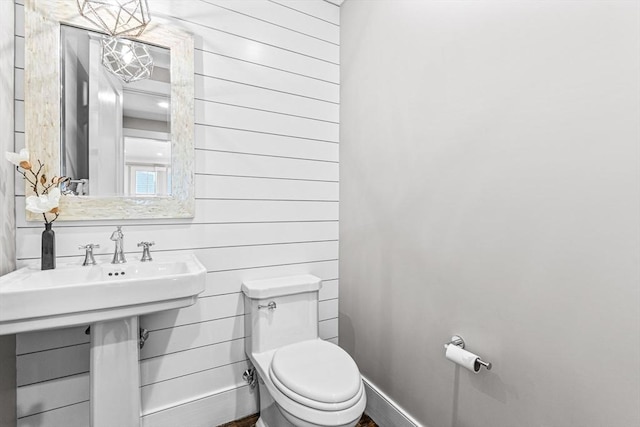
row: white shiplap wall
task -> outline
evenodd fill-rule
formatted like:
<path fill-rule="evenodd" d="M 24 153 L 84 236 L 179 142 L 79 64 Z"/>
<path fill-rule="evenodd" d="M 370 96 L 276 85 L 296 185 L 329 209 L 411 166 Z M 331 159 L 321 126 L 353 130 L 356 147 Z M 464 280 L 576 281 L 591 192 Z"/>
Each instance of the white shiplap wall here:
<path fill-rule="evenodd" d="M 10 2 L 0 2 L 0 132 L 0 156 L 6 151 L 13 151 L 14 145 L 13 141 L 14 129 L 13 121 L 14 113 L 14 34 L 14 4 Z M 12 165 L 3 158 L 0 161 L 0 276 L 15 270 L 16 257 L 15 252 L 15 226 L 14 185 L 15 171 Z M 0 426 L 15 426 L 16 390 L 15 379 L 16 375 L 15 336 L 0 336 Z"/>
<path fill-rule="evenodd" d="M 147 220 L 55 223 L 58 257 L 82 262 L 78 244 L 101 243 L 100 259 L 107 261 L 112 247 L 109 237 L 116 223 L 124 225 L 125 247 L 131 263 L 139 253 L 135 242 L 152 239 L 158 252 L 193 250 L 208 269 L 207 288 L 193 307 L 141 317 L 141 325 L 152 332 L 141 354 L 141 391 L 144 426 L 212 426 L 256 412 L 256 395 L 242 382 L 241 375 L 248 365 L 244 351 L 244 307 L 239 288 L 243 280 L 309 272 L 325 280 L 321 294 L 319 330 L 322 337 L 337 342 L 338 290 L 338 145 L 339 81 L 339 7 L 323 0 L 292 1 L 288 0 L 149 0 L 151 12 L 171 18 L 173 23 L 195 35 L 196 155 L 196 217 L 192 220 Z M 87 426 L 89 418 L 89 348 L 84 326 L 70 329 L 18 335 L 17 340 L 18 426 Z M 16 183 L 17 263 L 38 258 L 42 224 L 25 222 L 23 183 Z M 16 1 L 16 149 L 24 146 L 23 105 L 24 49 L 23 6 Z"/>

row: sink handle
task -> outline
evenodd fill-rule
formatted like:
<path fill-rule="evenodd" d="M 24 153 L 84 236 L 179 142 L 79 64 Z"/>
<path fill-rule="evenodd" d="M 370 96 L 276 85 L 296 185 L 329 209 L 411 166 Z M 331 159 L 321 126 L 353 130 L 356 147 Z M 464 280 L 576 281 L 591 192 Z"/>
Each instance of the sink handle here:
<path fill-rule="evenodd" d="M 143 252 L 142 256 L 141 261 L 142 262 L 152 261 L 152 257 L 151 257 L 149 248 L 154 245 L 155 245 L 155 242 L 148 242 L 142 241 L 137 244 L 138 247 L 143 247 Z"/>
<path fill-rule="evenodd" d="M 100 244 L 95 244 L 92 243 L 88 244 L 79 246 L 79 249 L 84 249 L 85 251 L 85 258 L 83 262 L 82 266 L 96 265 L 96 262 L 93 255 L 93 249 L 96 248 L 100 248 Z"/>

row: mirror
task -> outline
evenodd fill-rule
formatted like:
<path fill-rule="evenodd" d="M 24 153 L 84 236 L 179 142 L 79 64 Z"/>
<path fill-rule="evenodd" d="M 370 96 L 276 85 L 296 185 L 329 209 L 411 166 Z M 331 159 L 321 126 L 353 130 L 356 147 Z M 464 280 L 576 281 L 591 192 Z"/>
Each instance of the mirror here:
<path fill-rule="evenodd" d="M 171 193 L 171 118 L 169 113 L 171 104 L 170 53 L 168 49 L 150 45 L 145 45 L 153 60 L 151 77 L 127 83 L 102 65 L 102 44 L 103 34 L 61 24 L 61 85 L 62 89 L 61 146 L 61 175 L 72 178 L 62 190 L 65 194 L 99 196 L 167 196 Z"/>
<path fill-rule="evenodd" d="M 65 197 L 61 198 L 59 220 L 124 219 L 133 218 L 193 218 L 195 207 L 193 167 L 194 161 L 193 134 L 193 40 L 192 36 L 155 16 L 143 34 L 133 40 L 147 45 L 154 62 L 153 71 L 149 79 L 126 83 L 108 71 L 102 64 L 101 41 L 102 33 L 88 21 L 78 15 L 76 0 L 27 0 L 25 6 L 25 140 L 33 161 L 39 159 L 44 163 L 46 176 L 66 176 L 73 179 L 63 190 Z M 27 220 L 41 220 L 38 216 L 27 212 Z"/>

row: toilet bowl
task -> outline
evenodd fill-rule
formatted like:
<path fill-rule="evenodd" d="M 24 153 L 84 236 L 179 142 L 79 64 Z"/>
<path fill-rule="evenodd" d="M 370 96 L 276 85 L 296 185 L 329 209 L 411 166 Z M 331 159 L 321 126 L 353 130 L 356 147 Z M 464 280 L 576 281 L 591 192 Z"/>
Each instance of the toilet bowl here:
<path fill-rule="evenodd" d="M 260 416 L 256 427 L 351 427 L 356 425 L 366 407 L 366 396 L 360 373 L 353 359 L 341 348 L 318 337 L 318 292 L 321 286 L 321 280 L 311 274 L 245 282 L 242 287 L 246 306 L 245 327 L 247 335 L 245 350 L 255 369 L 258 376 L 260 407 Z"/>

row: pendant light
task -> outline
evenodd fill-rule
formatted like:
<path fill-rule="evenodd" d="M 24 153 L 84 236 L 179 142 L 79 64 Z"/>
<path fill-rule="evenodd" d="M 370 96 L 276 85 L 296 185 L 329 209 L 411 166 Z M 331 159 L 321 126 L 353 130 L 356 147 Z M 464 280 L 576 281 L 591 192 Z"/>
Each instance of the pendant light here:
<path fill-rule="evenodd" d="M 132 36 L 137 37 L 143 32 L 150 21 L 150 15 L 147 0 L 77 0 L 78 7 L 80 15 L 87 19 L 95 25 L 99 27 L 112 36 Z"/>
<path fill-rule="evenodd" d="M 149 78 L 153 71 L 153 59 L 148 49 L 147 45 L 126 39 L 105 36 L 102 40 L 102 62 L 104 67 L 127 83 Z"/>

